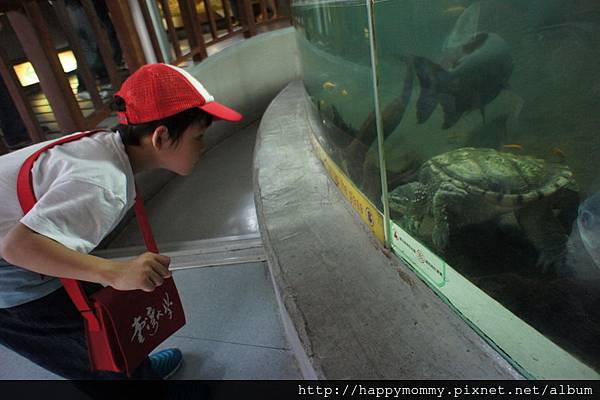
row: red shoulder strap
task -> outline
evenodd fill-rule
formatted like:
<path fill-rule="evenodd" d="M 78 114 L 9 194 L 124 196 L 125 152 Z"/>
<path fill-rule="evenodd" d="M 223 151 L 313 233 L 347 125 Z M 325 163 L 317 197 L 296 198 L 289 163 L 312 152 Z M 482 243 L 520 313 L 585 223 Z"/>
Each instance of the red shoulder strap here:
<path fill-rule="evenodd" d="M 20 168 L 17 179 L 17 193 L 20 204 L 24 214 L 28 213 L 33 207 L 37 201 L 33 188 L 32 173 L 32 168 L 34 163 L 42 153 L 58 145 L 78 140 L 84 137 L 91 136 L 101 130 L 93 130 L 65 137 L 55 141 L 41 148 L 28 157 Z M 62 283 L 73 302 L 82 315 L 87 320 L 91 330 L 99 330 L 99 324 L 97 319 L 93 312 L 93 308 L 79 281 L 72 279 L 61 278 Z M 154 240 L 150 225 L 147 219 L 142 201 L 136 189 L 135 208 L 136 217 L 144 238 L 145 243 L 148 251 L 158 253 L 158 249 Z"/>
<path fill-rule="evenodd" d="M 58 145 L 76 140 L 91 135 L 99 131 L 90 131 L 62 138 L 43 147 L 28 157 L 20 168 L 17 179 L 17 193 L 22 210 L 24 214 L 28 213 L 35 204 L 37 200 L 34 193 L 31 170 L 34 163 L 42 153 Z"/>

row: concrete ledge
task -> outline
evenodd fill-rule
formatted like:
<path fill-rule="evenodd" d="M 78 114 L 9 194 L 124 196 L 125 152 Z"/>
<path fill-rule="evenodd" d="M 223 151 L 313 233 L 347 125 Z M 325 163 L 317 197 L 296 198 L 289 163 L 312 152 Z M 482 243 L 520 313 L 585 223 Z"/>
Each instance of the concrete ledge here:
<path fill-rule="evenodd" d="M 287 323 L 286 330 L 300 362 L 305 377 L 324 379 L 521 379 L 520 375 L 396 257 L 388 258 L 380 245 L 339 192 L 312 151 L 305 94 L 302 84 L 297 81 L 292 83 L 273 100 L 262 118 L 255 149 L 254 184 L 258 219 L 277 294 Z"/>

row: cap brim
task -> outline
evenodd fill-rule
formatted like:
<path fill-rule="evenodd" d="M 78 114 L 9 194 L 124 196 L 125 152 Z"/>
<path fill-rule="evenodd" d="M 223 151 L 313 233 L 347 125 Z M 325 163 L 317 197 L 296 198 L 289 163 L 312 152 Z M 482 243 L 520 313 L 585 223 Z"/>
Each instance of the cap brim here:
<path fill-rule="evenodd" d="M 215 101 L 211 102 L 199 107 L 201 109 L 217 118 L 228 121 L 232 122 L 236 122 L 242 120 L 242 115 L 236 111 L 219 103 Z"/>

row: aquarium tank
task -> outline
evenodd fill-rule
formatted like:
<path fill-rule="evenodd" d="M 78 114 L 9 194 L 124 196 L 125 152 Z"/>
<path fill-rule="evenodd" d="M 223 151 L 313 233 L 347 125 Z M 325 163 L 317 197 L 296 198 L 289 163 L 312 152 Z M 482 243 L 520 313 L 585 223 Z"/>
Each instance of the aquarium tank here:
<path fill-rule="evenodd" d="M 529 379 L 598 379 L 600 375 L 600 157 L 600 40 L 600 3 L 596 0 L 374 0 L 294 0 L 293 15 L 315 145 L 341 172 L 346 180 L 378 210 L 385 222 L 385 245 L 389 246 L 483 337 Z"/>

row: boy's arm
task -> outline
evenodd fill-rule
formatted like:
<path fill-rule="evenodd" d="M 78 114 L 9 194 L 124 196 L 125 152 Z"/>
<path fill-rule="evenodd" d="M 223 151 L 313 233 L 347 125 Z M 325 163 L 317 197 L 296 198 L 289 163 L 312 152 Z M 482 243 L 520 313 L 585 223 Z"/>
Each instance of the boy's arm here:
<path fill-rule="evenodd" d="M 168 268 L 170 260 L 167 256 L 151 253 L 145 253 L 131 260 L 125 261 L 114 261 L 74 251 L 47 237 L 37 233 L 21 223 L 17 223 L 2 240 L 0 253 L 5 260 L 12 264 L 42 274 L 62 278 L 68 278 L 97 283 L 120 290 L 129 290 L 140 289 L 146 291 L 151 291 L 162 284 L 164 279 L 171 276 Z"/>

